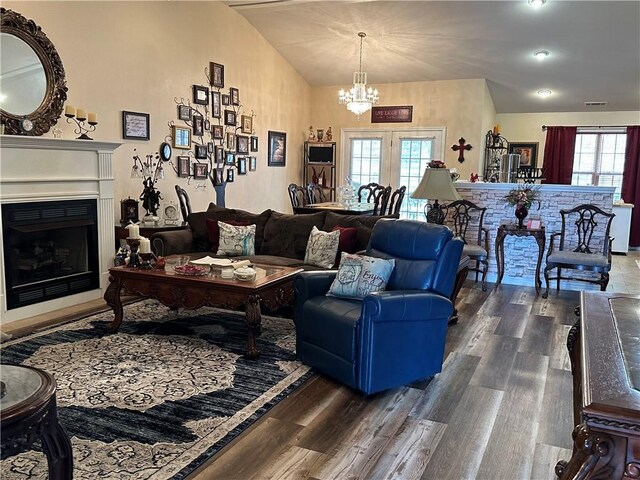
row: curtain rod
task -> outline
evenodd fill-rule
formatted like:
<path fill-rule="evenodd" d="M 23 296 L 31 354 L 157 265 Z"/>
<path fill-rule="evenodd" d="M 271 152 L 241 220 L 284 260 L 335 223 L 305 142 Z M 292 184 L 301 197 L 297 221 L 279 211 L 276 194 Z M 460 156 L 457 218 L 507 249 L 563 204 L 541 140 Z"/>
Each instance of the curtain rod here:
<path fill-rule="evenodd" d="M 632 125 L 608 125 L 606 126 L 577 126 L 577 128 L 600 129 L 617 128 L 626 128 Z M 546 131 L 550 126 L 544 125 L 542 125 L 542 131 Z"/>

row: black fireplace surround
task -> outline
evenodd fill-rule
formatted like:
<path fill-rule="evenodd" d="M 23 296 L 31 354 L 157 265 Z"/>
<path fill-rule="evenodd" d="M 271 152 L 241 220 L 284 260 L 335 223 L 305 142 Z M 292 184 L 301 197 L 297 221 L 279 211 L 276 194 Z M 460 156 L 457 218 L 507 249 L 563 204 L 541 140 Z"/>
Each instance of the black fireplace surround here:
<path fill-rule="evenodd" d="M 97 200 L 70 200 L 62 201 L 11 203 L 2 205 L 2 227 L 7 309 L 17 308 L 99 288 L 98 232 L 97 227 Z"/>

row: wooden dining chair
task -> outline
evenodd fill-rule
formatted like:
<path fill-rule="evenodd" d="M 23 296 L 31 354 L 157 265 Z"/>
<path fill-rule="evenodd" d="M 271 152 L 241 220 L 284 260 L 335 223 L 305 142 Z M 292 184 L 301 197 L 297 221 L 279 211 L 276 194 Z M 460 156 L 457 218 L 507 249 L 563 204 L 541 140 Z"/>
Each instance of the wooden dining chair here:
<path fill-rule="evenodd" d="M 292 207 L 294 213 L 296 213 L 296 210 L 305 207 L 308 203 L 308 194 L 307 190 L 302 186 L 292 183 L 288 187 L 288 191 Z"/>
<path fill-rule="evenodd" d="M 315 183 L 309 183 L 307 186 L 309 203 L 313 204 L 326 202 L 327 201 L 324 190 L 321 186 Z"/>
<path fill-rule="evenodd" d="M 373 215 L 384 215 L 391 195 L 391 187 L 386 187 L 377 183 L 373 182 L 368 184 L 360 186 L 357 192 L 357 198 L 359 203 L 365 202 L 374 204 L 374 211 Z"/>
<path fill-rule="evenodd" d="M 389 215 L 399 216 L 400 210 L 405 196 L 406 190 L 406 186 L 402 186 L 394 191 L 391 195 L 388 205 L 388 208 L 385 213 Z"/>
<path fill-rule="evenodd" d="M 178 198 L 183 219 L 184 222 L 186 222 L 189 214 L 191 214 L 192 210 L 189 197 L 186 191 L 178 185 L 175 185 L 175 190 L 177 194 Z"/>

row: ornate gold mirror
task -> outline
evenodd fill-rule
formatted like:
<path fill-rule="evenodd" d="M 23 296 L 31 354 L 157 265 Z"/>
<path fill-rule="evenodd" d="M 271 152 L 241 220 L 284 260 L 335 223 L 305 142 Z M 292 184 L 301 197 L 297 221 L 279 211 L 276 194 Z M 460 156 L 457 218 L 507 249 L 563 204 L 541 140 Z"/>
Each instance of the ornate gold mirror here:
<path fill-rule="evenodd" d="M 48 132 L 51 127 L 55 125 L 62 112 L 63 105 L 67 98 L 67 89 L 64 69 L 60 58 L 54 46 L 36 23 L 11 10 L 0 8 L 1 21 L 0 26 L 0 120 L 5 126 L 5 134 L 31 135 L 38 136 Z"/>

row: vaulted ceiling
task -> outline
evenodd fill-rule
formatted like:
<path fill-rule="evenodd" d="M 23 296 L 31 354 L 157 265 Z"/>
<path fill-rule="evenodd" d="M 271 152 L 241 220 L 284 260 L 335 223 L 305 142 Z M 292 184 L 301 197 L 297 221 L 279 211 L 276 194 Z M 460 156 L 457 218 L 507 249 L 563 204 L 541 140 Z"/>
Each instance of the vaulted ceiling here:
<path fill-rule="evenodd" d="M 226 1 L 228 5 L 246 18 L 311 85 L 349 86 L 358 64 L 358 31 L 367 32 L 364 43 L 363 68 L 368 74 L 369 84 L 479 78 L 486 78 L 497 113 L 523 112 L 640 111 L 640 1 L 550 1 L 536 10 L 525 1 L 392 1 L 358 0 L 350 1 L 269 0 L 263 1 Z M 533 52 L 541 49 L 549 51 L 549 56 L 543 62 L 534 58 Z M 553 95 L 543 100 L 535 93 L 541 89 L 550 89 Z M 606 101 L 607 106 L 587 107 L 583 102 Z"/>

